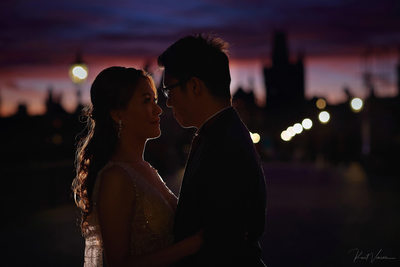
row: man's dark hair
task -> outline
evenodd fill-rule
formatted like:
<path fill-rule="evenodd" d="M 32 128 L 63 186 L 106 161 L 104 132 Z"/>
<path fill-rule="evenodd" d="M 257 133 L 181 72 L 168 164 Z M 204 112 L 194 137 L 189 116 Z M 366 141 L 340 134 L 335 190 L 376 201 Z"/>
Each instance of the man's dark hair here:
<path fill-rule="evenodd" d="M 168 74 L 184 83 L 192 77 L 196 77 L 203 81 L 211 94 L 220 99 L 230 99 L 230 84 L 231 80 L 229 68 L 229 60 L 227 55 L 228 43 L 220 38 L 208 35 L 200 35 L 187 36 L 180 39 L 172 45 L 158 57 L 158 63 L 160 67 L 164 67 Z"/>

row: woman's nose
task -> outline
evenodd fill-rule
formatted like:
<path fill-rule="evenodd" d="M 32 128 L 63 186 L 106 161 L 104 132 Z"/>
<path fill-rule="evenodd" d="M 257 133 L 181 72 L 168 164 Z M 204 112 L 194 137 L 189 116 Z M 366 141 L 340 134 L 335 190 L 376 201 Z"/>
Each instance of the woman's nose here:
<path fill-rule="evenodd" d="M 162 108 L 157 104 L 156 105 L 155 112 L 159 117 L 163 112 Z"/>

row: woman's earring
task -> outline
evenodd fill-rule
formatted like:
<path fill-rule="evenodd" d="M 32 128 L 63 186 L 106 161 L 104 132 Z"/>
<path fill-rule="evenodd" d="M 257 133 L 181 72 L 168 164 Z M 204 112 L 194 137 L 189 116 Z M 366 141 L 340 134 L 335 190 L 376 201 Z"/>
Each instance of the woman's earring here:
<path fill-rule="evenodd" d="M 118 123 L 118 134 L 117 132 L 118 138 L 120 138 L 122 129 L 122 120 L 119 120 Z"/>

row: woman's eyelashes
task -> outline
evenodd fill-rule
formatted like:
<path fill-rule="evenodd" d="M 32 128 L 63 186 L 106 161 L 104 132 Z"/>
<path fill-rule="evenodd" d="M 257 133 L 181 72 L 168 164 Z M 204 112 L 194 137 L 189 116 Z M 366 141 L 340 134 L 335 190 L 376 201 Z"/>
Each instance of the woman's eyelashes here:
<path fill-rule="evenodd" d="M 154 97 L 149 97 L 151 96 L 147 97 L 146 97 L 144 101 L 145 103 L 149 103 L 152 102 L 156 104 L 158 103 L 158 98 Z"/>

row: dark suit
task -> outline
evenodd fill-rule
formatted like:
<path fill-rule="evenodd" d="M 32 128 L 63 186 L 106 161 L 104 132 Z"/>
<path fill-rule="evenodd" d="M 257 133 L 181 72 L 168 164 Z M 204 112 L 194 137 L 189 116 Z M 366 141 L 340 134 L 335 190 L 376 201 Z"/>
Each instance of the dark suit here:
<path fill-rule="evenodd" d="M 266 197 L 264 176 L 260 161 L 247 129 L 233 108 L 229 108 L 214 116 L 203 125 L 194 140 L 187 164 L 181 188 L 175 220 L 174 230 L 175 240 L 179 241 L 204 229 L 204 245 L 198 253 L 183 260 L 176 265 L 181 266 L 263 266 L 260 257 L 260 249 L 258 241 L 264 230 L 265 220 Z"/>

